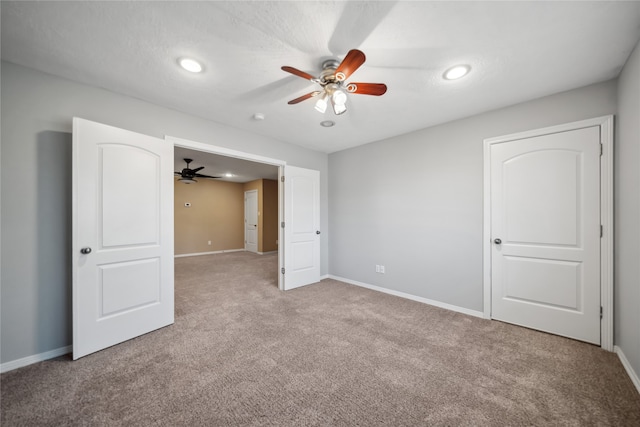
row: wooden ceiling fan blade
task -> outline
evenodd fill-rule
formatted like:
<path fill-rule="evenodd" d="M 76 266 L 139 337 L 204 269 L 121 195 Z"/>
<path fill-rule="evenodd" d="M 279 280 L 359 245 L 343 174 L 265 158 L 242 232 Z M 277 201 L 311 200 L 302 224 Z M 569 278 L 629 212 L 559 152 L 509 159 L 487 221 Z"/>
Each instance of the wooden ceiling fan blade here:
<path fill-rule="evenodd" d="M 319 92 L 321 91 L 315 91 L 308 93 L 290 101 L 287 103 L 291 105 L 296 104 L 305 100 L 316 96 L 321 93 Z"/>
<path fill-rule="evenodd" d="M 382 95 L 387 92 L 387 87 L 385 84 L 377 83 L 360 83 L 352 82 L 347 85 L 347 92 L 352 93 L 370 95 L 378 96 Z"/>
<path fill-rule="evenodd" d="M 362 51 L 355 49 L 349 51 L 344 59 L 340 64 L 336 70 L 335 76 L 336 80 L 341 81 L 345 80 L 354 72 L 365 62 L 366 58 L 365 54 Z"/>
<path fill-rule="evenodd" d="M 307 73 L 292 67 L 288 66 L 282 66 L 281 69 L 292 74 L 303 78 L 312 81 L 316 81 L 315 77 Z"/>

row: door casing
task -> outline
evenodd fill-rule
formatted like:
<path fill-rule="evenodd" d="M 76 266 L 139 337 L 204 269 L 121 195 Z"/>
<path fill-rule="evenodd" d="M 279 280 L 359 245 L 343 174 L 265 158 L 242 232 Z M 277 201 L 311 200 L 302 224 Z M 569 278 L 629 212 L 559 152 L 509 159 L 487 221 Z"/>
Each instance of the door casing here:
<path fill-rule="evenodd" d="M 600 265 L 601 269 L 600 286 L 602 313 L 601 326 L 601 348 L 609 351 L 613 351 L 613 226 L 613 133 L 614 119 L 613 115 L 599 117 L 533 130 L 491 138 L 484 139 L 484 197 L 483 250 L 483 314 L 486 319 L 491 319 L 491 188 L 491 162 L 490 153 L 492 144 L 500 143 L 590 127 L 599 126 L 602 148 L 602 155 L 600 159 L 600 214 L 603 231 L 600 248 Z"/>

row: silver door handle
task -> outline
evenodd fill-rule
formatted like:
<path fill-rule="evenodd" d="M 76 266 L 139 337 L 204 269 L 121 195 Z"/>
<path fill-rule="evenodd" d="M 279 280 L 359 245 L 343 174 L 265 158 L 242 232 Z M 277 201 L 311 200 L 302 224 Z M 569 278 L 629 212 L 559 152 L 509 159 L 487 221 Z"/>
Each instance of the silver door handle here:
<path fill-rule="evenodd" d="M 92 250 L 90 247 L 87 247 L 83 248 L 79 251 L 83 254 L 89 254 L 93 251 Z"/>
<path fill-rule="evenodd" d="M 320 235 L 321 233 L 318 229 L 316 232 L 317 235 Z"/>
<path fill-rule="evenodd" d="M 495 244 L 500 245 L 502 242 L 500 238 L 496 238 L 494 241 Z"/>

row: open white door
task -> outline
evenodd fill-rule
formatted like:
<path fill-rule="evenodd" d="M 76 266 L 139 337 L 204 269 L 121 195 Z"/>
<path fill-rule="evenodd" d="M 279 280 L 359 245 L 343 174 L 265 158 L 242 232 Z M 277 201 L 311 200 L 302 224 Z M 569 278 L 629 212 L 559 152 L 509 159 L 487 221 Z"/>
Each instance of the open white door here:
<path fill-rule="evenodd" d="M 73 118 L 73 359 L 78 358 L 168 325 L 174 322 L 173 198 L 173 145 L 160 139 L 77 118 Z"/>
<path fill-rule="evenodd" d="M 289 166 L 285 166 L 284 206 L 285 226 L 285 242 L 284 255 L 285 261 L 284 290 L 288 290 L 320 281 L 320 188 L 318 171 Z"/>

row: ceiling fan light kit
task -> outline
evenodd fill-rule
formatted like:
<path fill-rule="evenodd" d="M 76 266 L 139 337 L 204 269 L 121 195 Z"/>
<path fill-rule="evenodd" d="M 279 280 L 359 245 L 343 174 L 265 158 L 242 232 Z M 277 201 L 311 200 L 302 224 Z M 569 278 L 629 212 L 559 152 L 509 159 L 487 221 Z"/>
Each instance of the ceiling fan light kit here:
<path fill-rule="evenodd" d="M 177 180 L 185 184 L 190 184 L 197 183 L 197 180 L 193 178 L 180 178 Z"/>
<path fill-rule="evenodd" d="M 342 62 L 333 59 L 325 60 L 322 64 L 322 71 L 319 77 L 315 77 L 307 73 L 289 66 L 282 66 L 282 70 L 320 85 L 322 90 L 308 93 L 288 102 L 291 106 L 310 98 L 321 95 L 315 104 L 315 109 L 321 113 L 325 113 L 330 100 L 335 115 L 340 115 L 346 112 L 347 108 L 346 104 L 348 99 L 347 93 L 361 94 L 377 96 L 383 95 L 387 89 L 386 85 L 381 83 L 353 83 L 345 84 L 345 80 L 365 62 L 366 58 L 363 52 L 354 49 L 349 51 Z"/>
<path fill-rule="evenodd" d="M 315 108 L 316 110 L 321 113 L 325 113 L 327 106 L 327 94 L 326 92 L 321 95 L 321 97 L 316 101 Z"/>

